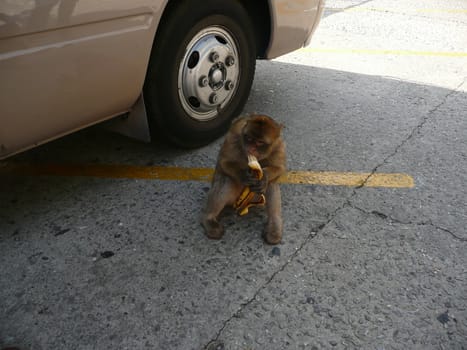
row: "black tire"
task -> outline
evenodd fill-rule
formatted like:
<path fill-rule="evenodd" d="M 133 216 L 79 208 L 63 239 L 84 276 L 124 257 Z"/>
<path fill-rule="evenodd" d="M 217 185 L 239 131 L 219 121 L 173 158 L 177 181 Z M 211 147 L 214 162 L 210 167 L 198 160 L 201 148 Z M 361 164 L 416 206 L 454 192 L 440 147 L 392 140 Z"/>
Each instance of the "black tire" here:
<path fill-rule="evenodd" d="M 176 3 L 173 7 L 168 9 L 161 22 L 157 33 L 150 60 L 144 88 L 145 101 L 148 112 L 150 128 L 153 135 L 162 136 L 175 145 L 187 148 L 199 147 L 208 143 L 221 136 L 229 127 L 232 119 L 240 114 L 248 98 L 255 72 L 255 45 L 253 29 L 249 15 L 238 1 L 203 0 L 184 0 Z M 229 92 L 222 90 L 221 94 L 231 94 L 224 100 L 222 107 L 215 108 L 209 112 L 217 114 L 205 119 L 189 113 L 191 108 L 195 108 L 200 104 L 195 100 L 194 107 L 182 101 L 184 97 L 179 95 L 179 85 L 185 85 L 179 83 L 180 76 L 184 77 L 180 68 L 182 64 L 187 62 L 186 53 L 194 38 L 198 38 L 199 33 L 208 28 L 219 28 L 227 33 L 236 47 L 238 62 L 238 74 L 232 75 L 239 79 L 234 81 L 235 91 Z M 224 72 L 231 67 L 223 62 Z M 224 84 L 225 73 L 219 84 Z M 211 88 L 211 80 L 209 80 L 208 88 Z M 205 58 L 202 64 L 207 65 Z"/>

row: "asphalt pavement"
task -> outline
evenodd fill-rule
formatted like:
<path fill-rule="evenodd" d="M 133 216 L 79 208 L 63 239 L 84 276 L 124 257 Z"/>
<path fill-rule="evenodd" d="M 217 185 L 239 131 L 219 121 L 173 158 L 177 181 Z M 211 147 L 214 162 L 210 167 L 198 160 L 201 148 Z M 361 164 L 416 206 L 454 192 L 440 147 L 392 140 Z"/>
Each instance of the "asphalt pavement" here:
<path fill-rule="evenodd" d="M 198 220 L 210 184 L 203 180 L 173 174 L 167 178 L 138 176 L 137 169 L 169 168 L 213 168 L 222 139 L 204 148 L 190 151 L 173 149 L 163 144 L 147 145 L 95 127 L 63 138 L 7 160 L 0 165 L 18 163 L 36 166 L 47 164 L 80 165 L 54 175 L 50 168 L 41 175 L 2 174 L 0 186 L 0 349 L 15 346 L 21 349 L 233 349 L 467 349 L 467 3 L 459 0 L 358 1 L 328 0 L 323 18 L 310 46 L 272 61 L 258 61 L 254 84 L 245 112 L 267 113 L 284 124 L 289 170 L 314 173 L 367 174 L 360 184 L 306 182 L 282 184 L 284 232 L 283 242 L 274 248 L 261 240 L 264 212 L 256 209 L 244 217 L 225 215 L 226 234 L 220 242 L 206 239 Z M 412 186 L 368 186 L 370 179 L 381 174 L 401 174 L 413 180 Z M 110 165 L 98 175 L 87 170 Z M 125 169 L 125 176 L 115 176 L 119 169 Z"/>

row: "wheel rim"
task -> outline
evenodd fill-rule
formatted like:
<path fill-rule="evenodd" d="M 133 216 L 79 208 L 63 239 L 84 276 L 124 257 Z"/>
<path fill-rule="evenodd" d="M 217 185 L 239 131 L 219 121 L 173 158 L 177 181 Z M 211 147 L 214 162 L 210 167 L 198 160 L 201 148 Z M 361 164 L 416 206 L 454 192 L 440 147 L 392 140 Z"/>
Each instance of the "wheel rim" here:
<path fill-rule="evenodd" d="M 219 113 L 232 99 L 236 92 L 240 76 L 240 62 L 236 43 L 232 36 L 225 28 L 217 26 L 210 26 L 197 33 L 187 46 L 187 50 L 180 64 L 178 75 L 178 92 L 181 103 L 186 113 L 192 118 L 198 121 L 208 121 L 214 119 Z"/>

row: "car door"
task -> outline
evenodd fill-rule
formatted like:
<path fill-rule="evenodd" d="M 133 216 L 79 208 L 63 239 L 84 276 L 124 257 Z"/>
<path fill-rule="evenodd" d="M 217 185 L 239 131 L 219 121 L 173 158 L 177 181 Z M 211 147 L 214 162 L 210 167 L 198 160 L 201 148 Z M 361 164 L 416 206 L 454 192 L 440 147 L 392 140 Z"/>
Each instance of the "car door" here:
<path fill-rule="evenodd" d="M 1 0 L 0 5 L 0 158 L 79 129 L 128 110 L 137 99 L 143 86 L 146 68 L 157 25 L 165 0 L 102 0 Z"/>

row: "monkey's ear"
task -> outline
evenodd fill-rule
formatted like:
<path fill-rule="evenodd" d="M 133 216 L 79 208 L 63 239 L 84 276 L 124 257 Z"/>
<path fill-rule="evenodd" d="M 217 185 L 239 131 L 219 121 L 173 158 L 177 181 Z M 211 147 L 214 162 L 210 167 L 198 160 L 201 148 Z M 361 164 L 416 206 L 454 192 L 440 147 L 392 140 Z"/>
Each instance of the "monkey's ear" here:
<path fill-rule="evenodd" d="M 249 115 L 245 113 L 243 114 L 242 114 L 236 117 L 232 120 L 231 125 L 233 125 L 240 121 L 248 118 L 249 116 Z"/>

